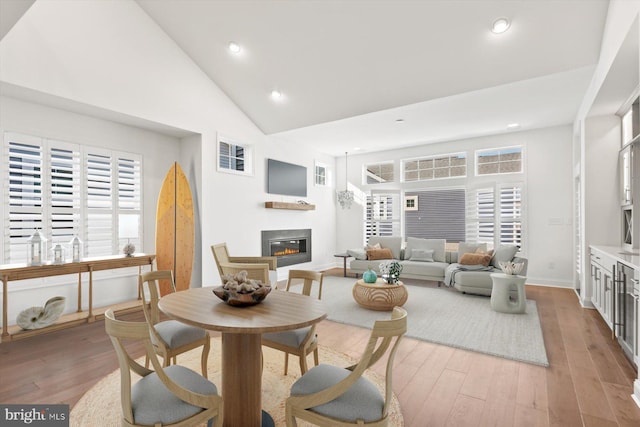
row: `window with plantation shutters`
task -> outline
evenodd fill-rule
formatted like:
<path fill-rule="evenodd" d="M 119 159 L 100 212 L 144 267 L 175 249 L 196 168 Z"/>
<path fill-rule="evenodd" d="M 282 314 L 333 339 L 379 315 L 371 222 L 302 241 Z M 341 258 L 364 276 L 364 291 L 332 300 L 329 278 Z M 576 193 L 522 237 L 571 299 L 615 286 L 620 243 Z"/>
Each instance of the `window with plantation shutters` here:
<path fill-rule="evenodd" d="M 139 249 L 141 246 L 139 225 L 139 218 L 141 218 L 141 208 L 142 204 L 141 195 L 141 160 L 130 155 L 122 154 L 117 154 L 118 200 L 118 222 L 124 215 L 138 219 L 138 229 L 135 237 L 119 235 L 118 247 L 122 247 L 126 243 L 131 243 Z"/>
<path fill-rule="evenodd" d="M 475 189 L 467 192 L 466 237 L 467 241 L 488 243 L 494 245 L 495 223 L 495 210 L 494 190 L 492 186 L 491 188 Z"/>
<path fill-rule="evenodd" d="M 78 236 L 84 243 L 84 256 L 106 256 L 120 252 L 121 243 L 118 239 L 118 220 L 121 213 L 134 214 L 142 219 L 142 184 L 141 155 L 113 152 L 72 143 L 7 132 L 4 136 L 2 163 L 3 232 L 2 263 L 24 263 L 27 259 L 27 241 L 37 228 L 44 235 L 50 249 L 56 244 L 67 245 L 74 236 Z M 131 242 L 141 249 L 141 230 L 139 226 L 137 236 L 132 237 Z"/>
<path fill-rule="evenodd" d="M 500 212 L 499 225 L 500 229 L 499 244 L 515 245 L 522 248 L 522 190 L 520 186 L 504 186 L 499 189 L 499 202 Z"/>
<path fill-rule="evenodd" d="M 467 195 L 467 216 L 466 241 L 484 242 L 494 246 L 501 244 L 515 245 L 522 249 L 523 245 L 523 223 L 522 184 L 503 184 L 485 188 L 470 190 Z"/>
<path fill-rule="evenodd" d="M 84 243 L 86 256 L 101 256 L 113 254 L 114 225 L 113 221 L 114 213 L 112 161 L 110 154 L 88 153 L 85 158 L 86 180 L 85 200 L 87 204 L 87 217 L 86 228 L 87 238 Z"/>
<path fill-rule="evenodd" d="M 388 236 L 399 235 L 400 231 L 400 192 L 373 192 L 366 197 L 365 221 L 365 244 L 371 236 Z"/>
<path fill-rule="evenodd" d="M 44 230 L 50 230 L 51 245 L 60 244 L 65 245 L 77 234 L 80 227 L 81 198 L 80 183 L 80 154 L 78 146 L 61 142 L 49 141 L 48 159 L 49 181 L 48 189 L 50 212 L 46 216 L 48 223 Z"/>
<path fill-rule="evenodd" d="M 4 228 L 4 263 L 24 263 L 27 259 L 27 241 L 36 229 L 42 229 L 44 216 L 43 207 L 43 151 L 41 139 L 22 135 L 5 133 L 4 158 L 3 170 L 7 172 L 7 176 L 3 176 L 4 188 L 4 216 L 3 220 Z"/>

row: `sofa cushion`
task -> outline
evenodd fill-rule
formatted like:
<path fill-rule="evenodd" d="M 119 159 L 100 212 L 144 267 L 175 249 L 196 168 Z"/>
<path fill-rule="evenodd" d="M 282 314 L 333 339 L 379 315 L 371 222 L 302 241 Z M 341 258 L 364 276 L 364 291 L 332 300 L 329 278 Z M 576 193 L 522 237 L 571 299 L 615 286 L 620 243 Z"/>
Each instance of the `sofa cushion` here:
<path fill-rule="evenodd" d="M 401 259 L 402 237 L 397 236 L 371 236 L 368 242 L 368 245 L 374 245 L 378 243 L 380 244 L 382 248 L 389 248 L 393 254 L 393 258 L 399 260 Z"/>
<path fill-rule="evenodd" d="M 459 260 L 459 264 L 464 265 L 480 265 L 487 266 L 491 263 L 492 256 L 488 254 L 478 253 L 464 253 Z"/>
<path fill-rule="evenodd" d="M 367 249 L 366 253 L 367 255 L 367 260 L 376 260 L 393 259 L 393 255 L 390 249 L 388 248 L 384 248 L 380 249 Z"/>
<path fill-rule="evenodd" d="M 514 257 L 518 250 L 518 247 L 514 245 L 501 245 L 496 248 L 494 252 L 493 257 L 491 264 L 492 265 L 497 268 L 500 268 L 499 263 L 502 262 L 506 262 L 511 261 Z"/>
<path fill-rule="evenodd" d="M 400 262 L 403 267 L 403 269 L 399 279 L 402 280 L 402 276 L 405 275 L 414 277 L 418 276 L 435 277 L 444 277 L 445 270 L 450 264 L 438 262 L 428 262 L 405 260 Z"/>
<path fill-rule="evenodd" d="M 483 252 L 481 253 L 487 252 L 487 247 L 486 243 L 466 242 L 460 242 L 458 246 L 458 259 L 460 259 L 464 253 L 476 253 Z"/>
<path fill-rule="evenodd" d="M 409 260 L 413 261 L 426 262 L 434 262 L 433 256 L 434 254 L 434 250 L 430 249 L 431 250 L 421 249 L 413 249 L 411 252 Z"/>
<path fill-rule="evenodd" d="M 411 237 L 407 237 L 407 245 L 405 251 L 405 259 L 411 259 L 412 255 L 412 251 L 415 249 L 430 250 L 434 251 L 433 259 L 437 262 L 446 262 L 445 253 L 446 239 L 426 239 Z"/>

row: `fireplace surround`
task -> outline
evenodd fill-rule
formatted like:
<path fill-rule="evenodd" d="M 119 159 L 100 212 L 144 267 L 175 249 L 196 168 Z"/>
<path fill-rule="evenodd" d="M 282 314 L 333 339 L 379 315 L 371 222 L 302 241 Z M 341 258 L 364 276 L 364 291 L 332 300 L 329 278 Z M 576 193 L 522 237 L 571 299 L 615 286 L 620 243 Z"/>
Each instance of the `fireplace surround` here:
<path fill-rule="evenodd" d="M 262 238 L 262 256 L 276 256 L 278 267 L 293 265 L 308 262 L 312 259 L 311 229 L 288 229 L 286 230 L 264 230 L 261 232 Z"/>

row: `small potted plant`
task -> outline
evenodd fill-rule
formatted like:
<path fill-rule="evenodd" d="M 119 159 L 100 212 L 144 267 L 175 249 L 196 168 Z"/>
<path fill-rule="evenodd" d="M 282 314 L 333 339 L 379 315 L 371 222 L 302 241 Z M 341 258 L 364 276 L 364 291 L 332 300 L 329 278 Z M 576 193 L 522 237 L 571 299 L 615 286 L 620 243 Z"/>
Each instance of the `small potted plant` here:
<path fill-rule="evenodd" d="M 395 261 L 386 261 L 379 264 L 379 269 L 385 282 L 389 284 L 396 284 L 399 279 L 400 275 L 402 271 L 403 267 L 399 262 Z"/>

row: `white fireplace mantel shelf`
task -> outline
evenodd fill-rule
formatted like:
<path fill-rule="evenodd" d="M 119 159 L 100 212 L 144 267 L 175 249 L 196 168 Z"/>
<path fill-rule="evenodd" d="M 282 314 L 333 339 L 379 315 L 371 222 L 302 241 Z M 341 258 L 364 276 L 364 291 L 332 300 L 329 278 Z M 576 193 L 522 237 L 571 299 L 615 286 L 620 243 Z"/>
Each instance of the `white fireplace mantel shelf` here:
<path fill-rule="evenodd" d="M 277 209 L 300 210 L 315 210 L 315 205 L 311 204 L 295 203 L 284 202 L 272 201 L 266 201 L 265 204 L 265 208 L 272 209 Z"/>

